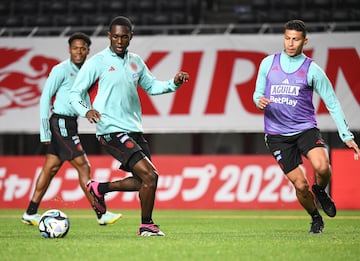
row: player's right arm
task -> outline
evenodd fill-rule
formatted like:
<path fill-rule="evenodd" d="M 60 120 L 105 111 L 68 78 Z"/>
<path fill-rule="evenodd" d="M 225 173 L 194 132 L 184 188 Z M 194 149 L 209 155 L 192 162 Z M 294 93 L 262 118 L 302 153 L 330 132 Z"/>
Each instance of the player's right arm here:
<path fill-rule="evenodd" d="M 255 90 L 253 94 L 253 101 L 257 108 L 261 109 L 262 110 L 266 107 L 269 102 L 270 104 L 270 100 L 266 98 L 265 97 L 266 80 L 267 74 L 272 62 L 274 55 L 270 55 L 262 60 L 261 64 L 260 64 L 257 77 Z"/>
<path fill-rule="evenodd" d="M 88 97 L 87 93 L 90 87 L 95 83 L 99 76 L 99 71 L 97 67 L 97 63 L 99 63 L 95 57 L 92 57 L 90 60 L 86 61 L 79 71 L 76 78 L 70 91 L 70 102 L 72 106 L 78 114 L 82 117 L 87 117 L 87 112 L 92 109 L 92 107 L 88 100 L 84 97 Z"/>
<path fill-rule="evenodd" d="M 44 143 L 48 143 L 51 141 L 51 137 L 50 124 L 49 119 L 53 103 L 52 102 L 55 97 L 57 91 L 61 85 L 64 79 L 64 71 L 61 65 L 56 65 L 51 71 L 45 83 L 40 99 L 40 141 Z"/>

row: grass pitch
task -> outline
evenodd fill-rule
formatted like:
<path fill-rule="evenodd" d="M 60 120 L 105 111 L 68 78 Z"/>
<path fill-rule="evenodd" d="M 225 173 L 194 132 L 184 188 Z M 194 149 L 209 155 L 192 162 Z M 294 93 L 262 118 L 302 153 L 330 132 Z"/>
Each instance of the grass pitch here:
<path fill-rule="evenodd" d="M 310 218 L 304 211 L 193 211 L 186 210 L 166 211 L 158 210 L 154 211 L 154 219 L 160 226 L 166 237 L 153 237 L 145 238 L 136 236 L 139 223 L 139 212 L 132 210 L 122 210 L 123 218 L 115 224 L 106 226 L 99 226 L 96 221 L 95 216 L 91 210 L 70 210 L 62 209 L 69 217 L 71 224 L 69 233 L 65 238 L 57 239 L 46 239 L 42 237 L 36 227 L 22 224 L 20 220 L 24 210 L 0 210 L 0 260 L 7 260 L 94 260 L 134 260 L 195 261 L 262 260 L 360 260 L 360 211 L 338 211 L 336 218 L 328 218 L 324 215 L 325 228 L 322 234 L 309 234 Z"/>

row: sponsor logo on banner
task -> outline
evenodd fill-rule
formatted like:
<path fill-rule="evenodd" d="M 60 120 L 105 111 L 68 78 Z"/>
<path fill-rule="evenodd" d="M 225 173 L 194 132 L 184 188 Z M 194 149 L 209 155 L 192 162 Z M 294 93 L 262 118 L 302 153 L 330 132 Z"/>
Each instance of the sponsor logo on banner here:
<path fill-rule="evenodd" d="M 211 131 L 226 132 L 232 131 L 263 132 L 263 114 L 253 103 L 253 94 L 256 83 L 257 72 L 262 59 L 268 55 L 280 50 L 279 35 L 209 35 L 210 36 L 171 36 L 163 37 L 138 36 L 133 39 L 130 50 L 140 55 L 158 80 L 169 80 L 180 70 L 189 72 L 190 80 L 184 86 L 174 93 L 165 95 L 149 96 L 140 87 L 138 89 L 142 107 L 144 128 L 146 132 L 207 132 Z M 36 115 L 39 110 L 38 106 L 41 90 L 48 74 L 53 65 L 68 58 L 67 45 L 67 38 L 33 38 L 2 38 L 0 45 L 1 60 L 0 65 L 0 132 L 19 131 L 33 133 L 38 133 L 39 119 L 30 116 Z M 348 33 L 346 38 L 340 32 L 330 34 L 312 34 L 310 43 L 305 48 L 304 53 L 313 59 L 325 71 L 335 90 L 351 128 L 360 129 L 360 118 L 353 112 L 360 110 L 360 96 L 358 80 L 358 70 L 360 66 L 359 49 L 359 33 Z M 336 132 L 336 127 L 323 102 L 315 94 L 314 103 L 320 128 Z M 90 56 L 108 46 L 108 39 L 97 38 L 93 41 Z M 94 133 L 93 126 L 80 122 L 79 127 L 80 132 Z M 274 101 L 291 105 L 295 104 L 293 100 L 277 100 L 274 96 Z M 19 120 L 15 124 L 6 124 L 15 118 Z M 296 88 L 287 89 L 296 96 Z M 148 46 L 157 46 L 149 49 Z M 129 68 L 130 74 L 133 68 Z"/>
<path fill-rule="evenodd" d="M 57 64 L 59 60 L 41 55 L 41 54 L 32 56 L 29 60 L 25 62 L 29 69 L 25 71 L 19 71 L 17 68 L 17 64 L 21 63 L 23 58 L 31 51 L 30 49 L 0 48 L 0 54 L 1 58 L 0 67 L 0 116 L 5 114 L 7 110 L 18 108 L 26 109 L 26 108 L 39 105 L 42 87 L 41 84 L 48 76 L 53 66 Z"/>

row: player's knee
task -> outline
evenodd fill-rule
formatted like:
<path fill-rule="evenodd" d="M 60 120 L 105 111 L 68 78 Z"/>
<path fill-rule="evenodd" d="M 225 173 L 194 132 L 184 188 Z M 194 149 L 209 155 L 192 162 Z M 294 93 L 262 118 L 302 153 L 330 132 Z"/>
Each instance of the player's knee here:
<path fill-rule="evenodd" d="M 330 166 L 328 163 L 323 163 L 325 164 L 321 164 L 315 168 L 316 173 L 318 173 L 320 175 L 325 175 L 323 176 L 331 175 L 331 171 Z"/>
<path fill-rule="evenodd" d="M 152 187 L 156 187 L 157 185 L 158 179 L 158 175 L 156 171 L 157 170 L 151 170 L 147 172 L 146 179 L 146 185 Z"/>
<path fill-rule="evenodd" d="M 54 165 L 49 168 L 49 172 L 51 177 L 55 176 L 56 174 L 59 170 L 61 166 L 62 165 Z"/>
<path fill-rule="evenodd" d="M 155 167 L 147 158 L 143 158 L 143 159 L 139 161 L 134 165 L 133 172 L 138 176 L 141 181 L 141 183 L 147 187 L 156 187 L 157 185 L 158 179 L 158 175 L 157 171 Z"/>
<path fill-rule="evenodd" d="M 157 186 L 158 178 L 158 174 L 155 168 L 150 167 L 146 169 L 147 170 L 143 172 L 141 176 L 142 178 L 142 185 L 146 187 L 147 188 L 155 189 Z"/>
<path fill-rule="evenodd" d="M 314 162 L 312 162 L 314 170 L 321 175 L 326 175 L 330 173 L 330 163 L 328 159 L 326 158 L 322 158 Z"/>

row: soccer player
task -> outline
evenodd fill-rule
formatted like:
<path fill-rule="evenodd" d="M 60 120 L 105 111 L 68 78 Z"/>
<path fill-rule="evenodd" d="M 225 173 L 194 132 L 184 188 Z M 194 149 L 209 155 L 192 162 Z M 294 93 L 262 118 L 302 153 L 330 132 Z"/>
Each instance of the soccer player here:
<path fill-rule="evenodd" d="M 101 208 L 94 205 L 94 199 L 90 193 L 86 190 L 86 185 L 90 178 L 90 165 L 84 150 L 83 149 L 78 134 L 77 114 L 73 109 L 69 102 L 69 91 L 80 68 L 85 61 L 90 49 L 91 41 L 87 34 L 78 32 L 71 35 L 68 41 L 70 58 L 53 67 L 51 72 L 45 84 L 40 100 L 40 141 L 48 146 L 44 165 L 36 182 L 36 186 L 31 200 L 26 211 L 22 217 L 23 223 L 37 226 L 39 222 L 41 215 L 37 213 L 39 205 L 50 184 L 51 180 L 56 174 L 62 165 L 64 161 L 69 161 L 72 166 L 77 170 L 79 177 L 79 182 L 88 200 L 96 212 L 98 224 L 102 225 L 111 224 L 117 221 L 122 215 L 106 211 L 106 206 L 104 203 Z M 50 110 L 52 116 L 49 118 Z"/>
<path fill-rule="evenodd" d="M 304 55 L 303 48 L 308 42 L 305 22 L 298 20 L 293 20 L 285 23 L 284 38 L 284 48 L 282 52 L 267 56 L 261 63 L 259 68 L 253 100 L 257 107 L 264 112 L 265 141 L 268 148 L 296 190 L 296 195 L 299 202 L 312 218 L 310 233 L 321 233 L 324 227 L 324 223 L 314 201 L 314 197 L 310 190 L 310 185 L 301 167 L 302 161 L 301 155 L 305 156 L 311 163 L 316 175 L 316 181 L 312 186 L 312 190 L 321 205 L 324 212 L 331 217 L 336 216 L 336 208 L 334 202 L 325 190 L 331 178 L 331 168 L 326 144 L 322 139 L 320 131 L 317 127 L 315 112 L 312 100 L 314 90 L 321 97 L 335 122 L 341 139 L 349 148 L 353 149 L 357 159 L 360 154 L 360 150 L 354 140 L 354 136 L 349 130 L 340 104 L 335 94 L 331 83 L 321 68 L 313 61 Z"/>
<path fill-rule="evenodd" d="M 104 200 L 104 194 L 113 191 L 138 191 L 141 205 L 141 224 L 137 234 L 141 236 L 165 236 L 152 219 L 158 176 L 157 170 L 151 161 L 149 146 L 143 136 L 143 131 L 141 119 L 141 108 L 137 90 L 138 85 L 150 95 L 155 95 L 173 92 L 189 79 L 188 73 L 184 72 L 177 73 L 174 78 L 167 81 L 158 81 L 149 70 L 142 59 L 138 55 L 127 50 L 133 36 L 132 23 L 127 17 L 119 16 L 112 20 L 109 27 L 108 38 L 110 42 L 110 46 L 96 54 L 83 65 L 71 91 L 71 103 L 81 117 L 85 117 L 92 123 L 96 123 L 96 134 L 100 143 L 106 150 L 110 154 L 121 163 L 120 168 L 133 174 L 129 177 L 112 182 L 101 183 L 94 181 L 88 183 L 88 189 L 97 200 L 97 203 L 101 206 Z M 95 83 L 97 87 L 91 91 L 94 95 L 92 105 L 81 98 Z"/>

